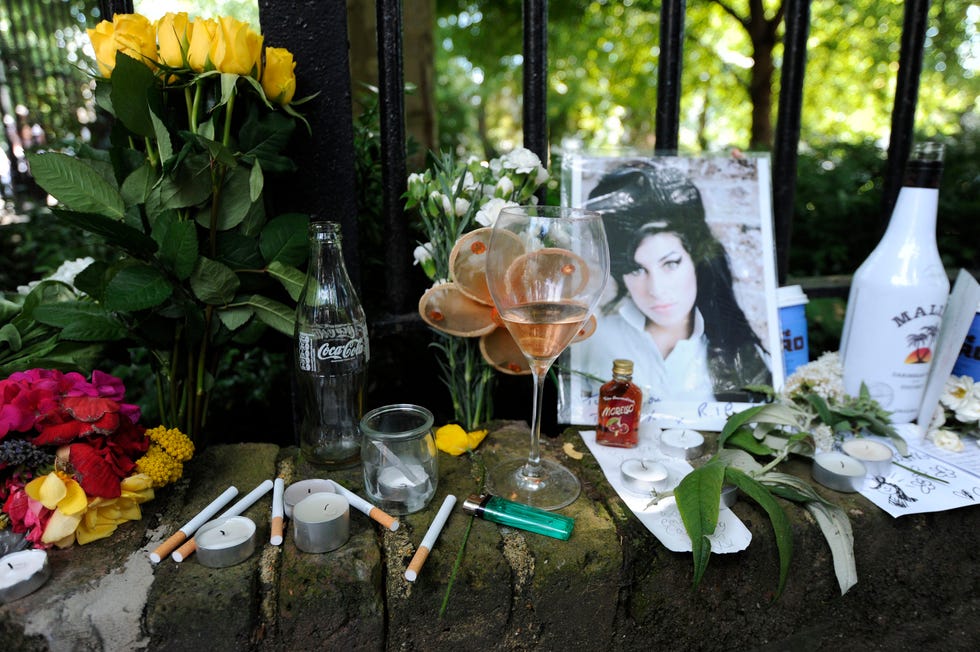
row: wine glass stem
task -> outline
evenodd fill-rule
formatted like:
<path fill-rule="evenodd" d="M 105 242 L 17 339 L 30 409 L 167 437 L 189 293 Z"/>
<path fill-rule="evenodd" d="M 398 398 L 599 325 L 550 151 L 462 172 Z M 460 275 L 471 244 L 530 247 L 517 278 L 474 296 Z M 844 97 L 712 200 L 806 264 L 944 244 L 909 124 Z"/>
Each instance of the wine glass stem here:
<path fill-rule="evenodd" d="M 534 394 L 532 410 L 531 439 L 528 461 L 523 470 L 525 477 L 536 478 L 541 476 L 540 455 L 540 436 L 542 409 L 544 394 L 544 383 L 549 366 L 532 365 L 533 387 Z"/>

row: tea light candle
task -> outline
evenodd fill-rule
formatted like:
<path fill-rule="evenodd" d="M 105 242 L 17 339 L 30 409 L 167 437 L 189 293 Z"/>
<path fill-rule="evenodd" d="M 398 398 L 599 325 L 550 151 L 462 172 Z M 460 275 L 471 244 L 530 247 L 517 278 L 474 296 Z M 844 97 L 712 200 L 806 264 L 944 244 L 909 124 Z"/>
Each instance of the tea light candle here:
<path fill-rule="evenodd" d="M 620 466 L 622 479 L 627 488 L 635 493 L 647 494 L 665 489 L 669 475 L 666 467 L 662 464 L 650 459 L 631 458 L 624 461 Z"/>
<path fill-rule="evenodd" d="M 296 504 L 308 496 L 317 493 L 337 493 L 332 482 L 327 479 L 308 479 L 292 483 L 284 490 L 283 499 L 284 511 L 285 517 L 291 518 L 293 509 Z"/>
<path fill-rule="evenodd" d="M 255 547 L 256 524 L 250 519 L 242 516 L 231 516 L 216 519 L 202 526 L 195 535 L 198 559 L 202 565 L 213 568 L 228 567 L 242 562 L 253 554 Z"/>
<path fill-rule="evenodd" d="M 862 462 L 845 454 L 837 452 L 818 453 L 814 458 L 811 472 L 814 479 L 827 487 L 842 492 L 857 492 L 862 485 L 867 473 L 865 466 Z"/>
<path fill-rule="evenodd" d="M 877 441 L 860 438 L 856 438 L 845 441 L 842 445 L 843 452 L 852 457 L 861 461 L 866 468 L 868 474 L 872 476 L 886 476 L 892 463 L 893 451 L 886 445 Z"/>
<path fill-rule="evenodd" d="M 349 502 L 345 497 L 335 493 L 317 493 L 308 496 L 294 506 L 293 511 L 294 540 L 298 549 L 311 553 L 324 553 L 338 548 L 346 543 L 349 537 Z"/>
<path fill-rule="evenodd" d="M 30 549 L 12 553 L 0 558 L 0 603 L 8 603 L 23 597 L 37 590 L 50 578 L 51 573 L 46 551 L 38 549 Z"/>
<path fill-rule="evenodd" d="M 687 429 L 668 429 L 661 432 L 661 451 L 668 456 L 689 460 L 702 456 L 704 449 L 704 437 L 698 431 Z"/>
<path fill-rule="evenodd" d="M 403 502 L 408 502 L 410 498 L 425 493 L 428 488 L 428 477 L 423 466 L 415 464 L 409 464 L 398 466 L 385 466 L 378 475 L 378 484 L 379 492 L 384 500 Z"/>

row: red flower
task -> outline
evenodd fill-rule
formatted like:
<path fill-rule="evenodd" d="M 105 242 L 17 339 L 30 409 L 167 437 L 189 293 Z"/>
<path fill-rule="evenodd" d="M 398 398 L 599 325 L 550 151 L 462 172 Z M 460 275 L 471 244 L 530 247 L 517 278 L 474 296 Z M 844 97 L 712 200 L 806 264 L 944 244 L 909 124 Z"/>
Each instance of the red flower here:
<path fill-rule="evenodd" d="M 73 443 L 69 446 L 69 460 L 75 471 L 74 476 L 88 496 L 114 498 L 120 496 L 120 481 L 129 475 L 135 468 L 135 460 L 148 450 L 149 444 L 144 427 L 123 421 L 123 425 L 110 437 L 102 436 L 91 437 L 84 441 Z"/>
<path fill-rule="evenodd" d="M 16 533 L 27 533 L 26 539 L 32 543 L 34 548 L 48 546 L 41 541 L 47 524 L 53 511 L 44 507 L 41 503 L 30 498 L 22 486 L 16 490 L 12 492 L 4 504 L 3 509 L 10 518 L 12 530 Z"/>

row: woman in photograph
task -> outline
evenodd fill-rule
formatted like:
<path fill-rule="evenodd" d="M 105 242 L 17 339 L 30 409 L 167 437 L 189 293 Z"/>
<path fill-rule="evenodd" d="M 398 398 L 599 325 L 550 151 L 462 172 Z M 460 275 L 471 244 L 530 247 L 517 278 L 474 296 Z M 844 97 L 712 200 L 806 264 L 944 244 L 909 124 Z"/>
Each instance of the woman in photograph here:
<path fill-rule="evenodd" d="M 690 180 L 678 170 L 649 161 L 629 163 L 606 174 L 589 194 L 586 207 L 603 215 L 610 248 L 610 279 L 615 282 L 615 295 L 602 306 L 597 334 L 577 345 L 576 368 L 598 378 L 609 378 L 614 358 L 626 358 L 634 360 L 634 379 L 654 400 L 751 401 L 746 385 L 773 383 L 766 352 L 735 299 L 732 276 L 725 249 L 708 228 L 700 192 Z"/>

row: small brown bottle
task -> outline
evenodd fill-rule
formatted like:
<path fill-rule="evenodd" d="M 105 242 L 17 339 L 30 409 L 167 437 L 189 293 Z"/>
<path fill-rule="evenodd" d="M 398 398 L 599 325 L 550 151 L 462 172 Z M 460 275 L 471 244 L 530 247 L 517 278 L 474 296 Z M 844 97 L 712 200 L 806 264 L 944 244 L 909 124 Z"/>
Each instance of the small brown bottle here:
<path fill-rule="evenodd" d="M 613 379 L 604 384 L 600 389 L 598 407 L 598 426 L 596 436 L 597 443 L 610 446 L 630 448 L 638 445 L 638 433 L 642 401 L 642 391 L 638 386 L 632 383 L 633 361 L 624 359 L 616 359 L 613 363 Z"/>

